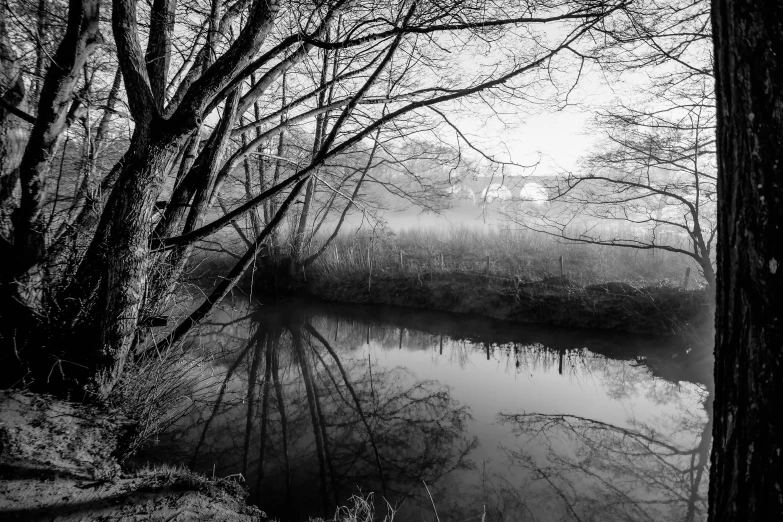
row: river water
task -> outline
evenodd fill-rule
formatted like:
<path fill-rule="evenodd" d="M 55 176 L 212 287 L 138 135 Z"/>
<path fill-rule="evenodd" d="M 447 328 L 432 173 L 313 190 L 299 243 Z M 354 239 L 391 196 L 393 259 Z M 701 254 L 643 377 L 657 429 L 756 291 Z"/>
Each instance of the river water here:
<path fill-rule="evenodd" d="M 711 349 L 690 345 L 681 339 L 519 324 L 455 314 L 376 306 L 350 306 L 308 302 L 259 304 L 236 298 L 191 340 L 191 350 L 203 355 L 209 369 L 199 392 L 193 394 L 196 407 L 142 454 L 141 459 L 185 464 L 205 474 L 245 480 L 253 501 L 270 516 L 291 522 L 334 513 L 336 506 L 350 504 L 352 494 L 370 498 L 379 519 L 390 508 L 396 510 L 395 520 L 485 521 L 624 520 L 688 521 L 706 519 L 711 423 L 712 382 Z"/>

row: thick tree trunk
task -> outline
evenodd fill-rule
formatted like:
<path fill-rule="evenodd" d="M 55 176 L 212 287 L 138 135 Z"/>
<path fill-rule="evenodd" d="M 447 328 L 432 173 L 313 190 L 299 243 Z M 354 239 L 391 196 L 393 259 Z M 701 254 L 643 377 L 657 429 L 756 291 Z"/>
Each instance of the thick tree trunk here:
<path fill-rule="evenodd" d="M 171 214 L 173 219 L 183 219 L 188 210 L 182 233 L 189 233 L 200 226 L 211 206 L 222 181 L 219 177 L 220 165 L 229 142 L 230 133 L 236 119 L 235 107 L 240 93 L 236 90 L 227 101 L 219 124 L 214 131 L 207 147 L 199 157 L 199 162 L 192 173 L 186 176 L 181 186 L 190 185 L 180 205 L 180 210 Z M 194 247 L 193 243 L 176 248 L 172 254 L 165 253 L 156 258 L 157 268 L 149 289 L 153 309 L 145 310 L 154 314 L 160 313 L 170 306 L 170 298 L 174 294 L 173 289 L 179 282 Z M 162 228 L 160 222 L 156 228 L 156 233 L 170 234 L 180 224 L 176 222 L 169 222 L 170 229 Z"/>
<path fill-rule="evenodd" d="M 41 214 L 45 201 L 49 164 L 66 123 L 74 89 L 83 66 L 92 52 L 102 40 L 99 30 L 100 0 L 71 0 L 69 4 L 67 29 L 49 68 L 43 83 L 37 115 L 19 169 L 21 192 L 20 204 L 13 214 L 15 258 L 14 275 L 17 282 L 16 297 L 32 309 L 40 307 L 42 270 L 38 264 L 43 257 L 45 245 L 44 225 Z"/>
<path fill-rule="evenodd" d="M 171 115 L 166 118 L 160 113 L 139 41 L 136 0 L 113 0 L 112 28 L 128 97 L 128 106 L 136 124 L 127 163 L 122 166 L 94 238 L 82 265 L 91 271 L 100 270 L 106 273 L 99 295 L 105 296 L 106 309 L 101 311 L 100 340 L 97 351 L 87 365 L 87 372 L 92 375 L 97 395 L 106 397 L 120 378 L 137 330 L 140 312 L 145 303 L 150 273 L 150 255 L 149 246 L 152 234 L 152 216 L 169 164 L 187 137 L 201 124 L 206 106 L 213 102 L 226 85 L 248 65 L 270 31 L 279 6 L 275 1 L 255 2 L 244 27 L 234 42 L 187 90 Z M 180 336 L 184 334 L 185 328 L 181 324 L 177 331 Z M 162 77 L 165 71 L 152 68 Z"/>
<path fill-rule="evenodd" d="M 171 42 L 174 26 L 177 0 L 155 0 L 153 4 L 150 18 L 151 24 L 146 55 L 147 69 L 151 91 L 157 107 L 161 113 L 164 109 L 167 78 L 171 55 Z"/>
<path fill-rule="evenodd" d="M 35 104 L 38 100 L 41 85 L 40 80 L 44 75 L 47 59 L 45 48 L 45 42 L 48 36 L 47 34 L 49 27 L 46 0 L 38 0 L 37 16 L 36 45 L 36 54 L 35 77 L 32 82 L 31 103 Z"/>
<path fill-rule="evenodd" d="M 710 520 L 742 521 L 761 520 L 783 520 L 783 314 L 783 240 L 783 62 L 783 3 L 745 0 L 713 0 L 712 7 L 718 118 L 719 196 L 717 323 L 713 446 L 710 480 Z"/>
<path fill-rule="evenodd" d="M 5 206 L 6 201 L 10 199 L 18 179 L 18 167 L 21 161 L 29 123 L 11 112 L 11 108 L 22 110 L 26 110 L 26 92 L 17 55 L 11 44 L 5 21 L 7 7 L 4 0 L 0 5 L 0 98 L 4 104 L 0 106 L 0 206 Z"/>
<path fill-rule="evenodd" d="M 110 219 L 103 255 L 107 274 L 101 292 L 105 297 L 106 306 L 101 316 L 101 341 L 98 357 L 93 361 L 97 369 L 95 380 L 100 394 L 106 397 L 122 374 L 124 364 L 134 339 L 147 288 L 151 258 L 149 250 L 149 245 L 154 207 L 161 189 L 165 168 L 171 154 L 171 148 L 159 145 L 152 140 L 152 144 L 138 149 L 139 153 L 125 171 L 121 173 L 107 205 L 105 216 Z"/>

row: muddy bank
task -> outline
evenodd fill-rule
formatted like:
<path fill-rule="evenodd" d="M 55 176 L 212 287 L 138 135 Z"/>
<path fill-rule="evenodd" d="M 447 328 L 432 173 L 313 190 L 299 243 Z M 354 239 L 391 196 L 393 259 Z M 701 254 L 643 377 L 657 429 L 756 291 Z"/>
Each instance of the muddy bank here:
<path fill-rule="evenodd" d="M 579 287 L 558 278 L 537 282 L 514 280 L 466 274 L 442 274 L 432 277 L 403 274 L 383 274 L 371 277 L 339 279 L 313 277 L 307 283 L 302 293 L 324 300 L 347 303 L 363 303 L 396 305 L 479 315 L 511 321 L 591 328 L 646 334 L 663 335 L 678 333 L 709 320 L 709 299 L 706 292 L 701 290 L 684 290 L 668 287 L 652 287 L 636 288 L 625 283 L 607 283 L 585 287 Z"/>
<path fill-rule="evenodd" d="M 188 520 L 203 521 L 248 522 L 266 519 L 258 509 L 246 505 L 244 488 L 235 482 L 223 479 L 212 480 L 178 468 L 145 469 L 124 473 L 119 464 L 126 443 L 132 433 L 133 424 L 107 411 L 29 393 L 0 391 L 0 520 L 87 521 L 91 520 L 156 521 Z"/>

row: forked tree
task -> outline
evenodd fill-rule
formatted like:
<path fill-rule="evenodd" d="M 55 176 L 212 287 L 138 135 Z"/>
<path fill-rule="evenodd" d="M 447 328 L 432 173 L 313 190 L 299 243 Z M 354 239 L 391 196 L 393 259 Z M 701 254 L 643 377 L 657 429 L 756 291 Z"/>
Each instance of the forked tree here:
<path fill-rule="evenodd" d="M 3 351 L 15 363 L 23 379 L 45 389 L 59 384 L 106 398 L 123 375 L 125 365 L 139 356 L 174 346 L 223 299 L 264 250 L 268 240 L 323 164 L 359 147 L 385 128 L 438 106 L 445 110 L 459 102 L 497 104 L 547 80 L 547 68 L 562 67 L 598 52 L 603 35 L 624 29 L 636 14 L 625 0 L 498 2 L 484 0 L 448 3 L 401 0 L 396 2 L 289 2 L 260 0 L 194 1 L 158 0 L 147 6 L 134 0 L 113 0 L 110 27 L 103 21 L 101 0 L 70 0 L 66 26 L 46 68 L 34 109 L 15 115 L 31 123 L 20 165 L 7 179 L 14 189 L 5 192 L 2 255 L 10 261 L 3 274 Z M 104 49 L 111 33 L 122 82 L 103 81 L 116 86 L 116 105 L 105 113 L 127 112 L 128 143 L 119 160 L 104 169 L 89 169 L 89 186 L 49 220 L 51 205 L 64 202 L 52 169 L 68 125 L 69 106 L 82 97 L 97 48 Z M 235 264 L 194 311 L 181 317 L 171 314 L 173 299 L 197 244 L 266 203 L 275 202 Z M 295 128 L 314 137 L 306 160 L 277 179 L 275 184 L 225 212 L 216 205 L 245 160 L 264 153 L 283 134 Z M 339 52 L 338 68 L 319 75 L 331 54 Z"/>

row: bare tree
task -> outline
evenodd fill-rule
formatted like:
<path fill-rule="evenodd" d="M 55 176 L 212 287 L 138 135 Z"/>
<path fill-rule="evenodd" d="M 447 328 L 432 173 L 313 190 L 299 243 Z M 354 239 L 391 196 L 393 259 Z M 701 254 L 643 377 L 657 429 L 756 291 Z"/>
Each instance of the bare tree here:
<path fill-rule="evenodd" d="M 711 67 L 709 13 L 705 2 L 675 2 L 658 5 L 643 4 L 648 10 L 637 19 L 631 37 L 616 42 L 607 48 L 607 53 L 616 53 L 603 60 L 602 65 L 620 78 L 627 74 L 629 86 L 615 88 L 616 97 L 595 118 L 593 128 L 604 136 L 594 152 L 588 155 L 574 172 L 562 172 L 546 185 L 551 203 L 510 211 L 511 219 L 530 228 L 578 243 L 675 252 L 691 258 L 701 272 L 711 292 L 715 289 L 714 248 L 716 229 L 716 172 L 714 88 Z"/>
<path fill-rule="evenodd" d="M 19 167 L 18 192 L 11 190 L 5 203 L 14 208 L 2 246 L 12 262 L 3 277 L 4 316 L 3 349 L 22 369 L 11 382 L 23 377 L 43 387 L 88 387 L 98 397 L 107 397 L 135 354 L 173 345 L 202 320 L 264 252 L 268 241 L 307 186 L 325 163 L 351 151 L 379 131 L 432 107 L 479 96 L 482 100 L 520 95 L 552 62 L 597 52 L 596 39 L 612 20 L 633 16 L 624 0 L 511 4 L 480 1 L 454 4 L 403 1 L 381 4 L 371 1 L 349 5 L 342 0 L 310 4 L 239 0 L 230 3 L 162 0 L 145 7 L 134 0 L 115 0 L 111 7 L 111 27 L 101 21 L 101 0 L 70 1 L 65 30 L 44 76 L 32 126 Z M 93 124 L 85 126 L 84 155 L 92 189 L 49 221 L 46 206 L 59 196 L 52 165 L 75 102 L 90 97 L 96 51 L 111 32 L 123 81 L 115 102 L 105 104 L 106 115 L 128 107 L 124 123 L 129 141 L 119 160 L 95 171 Z M 247 238 L 246 251 L 196 310 L 184 317 L 168 317 L 178 286 L 196 244 L 266 204 L 267 214 L 263 228 Z M 231 182 L 246 160 L 270 149 L 282 136 L 296 132 L 314 137 L 303 161 L 276 160 L 277 182 L 227 212 L 220 211 L 217 198 L 245 185 Z M 471 68 L 459 68 L 467 57 L 493 58 L 493 50 L 512 41 L 511 54 Z M 139 331 L 153 324 L 169 327 L 148 338 L 163 343 L 153 347 Z M 338 66 L 323 77 L 323 58 L 339 54 Z M 114 68 L 108 66 L 103 84 L 114 86 Z M 286 172 L 277 169 L 282 162 L 295 165 Z M 68 371 L 50 372 L 55 365 Z"/>

